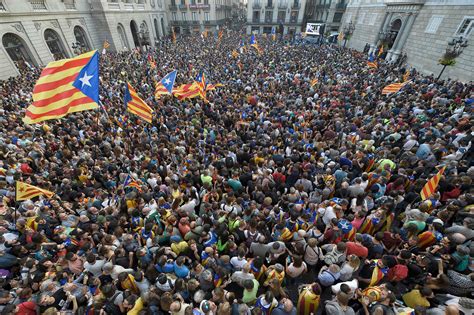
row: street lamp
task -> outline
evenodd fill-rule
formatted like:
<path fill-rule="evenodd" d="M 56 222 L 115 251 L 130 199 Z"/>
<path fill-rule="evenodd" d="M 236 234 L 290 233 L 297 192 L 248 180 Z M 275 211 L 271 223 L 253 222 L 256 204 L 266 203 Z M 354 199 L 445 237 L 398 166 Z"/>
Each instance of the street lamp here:
<path fill-rule="evenodd" d="M 343 32 L 344 34 L 344 42 L 343 46 L 344 48 L 346 47 L 346 43 L 348 39 L 353 33 L 355 29 L 354 25 L 353 24 L 351 20 L 348 25 L 344 26 Z"/>
<path fill-rule="evenodd" d="M 77 42 L 73 42 L 71 47 L 72 47 L 73 50 L 76 55 L 77 55 L 81 54 L 83 50 L 85 47 L 85 45 L 84 44 L 79 42 L 80 41 L 75 41 Z"/>
<path fill-rule="evenodd" d="M 443 65 L 443 67 L 440 73 L 437 78 L 437 80 L 440 79 L 440 78 L 444 71 L 447 66 L 452 66 L 456 63 L 455 59 L 459 56 L 468 45 L 468 40 L 463 38 L 462 36 L 461 36 L 457 38 L 453 38 L 450 42 L 449 40 L 448 45 L 445 52 L 443 56 L 439 61 L 439 64 Z"/>

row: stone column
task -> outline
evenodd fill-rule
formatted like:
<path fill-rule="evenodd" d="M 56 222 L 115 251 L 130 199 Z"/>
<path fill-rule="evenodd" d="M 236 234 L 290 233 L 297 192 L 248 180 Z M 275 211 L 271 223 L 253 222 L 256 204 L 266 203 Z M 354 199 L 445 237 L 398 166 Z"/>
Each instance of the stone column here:
<path fill-rule="evenodd" d="M 378 41 L 380 40 L 380 33 L 381 31 L 385 31 L 387 27 L 390 22 L 391 18 L 393 14 L 392 12 L 385 12 L 385 16 L 378 33 L 377 34 L 375 41 L 371 45 L 371 47 L 369 51 L 369 56 L 371 53 L 375 53 L 375 52 L 377 48 Z"/>

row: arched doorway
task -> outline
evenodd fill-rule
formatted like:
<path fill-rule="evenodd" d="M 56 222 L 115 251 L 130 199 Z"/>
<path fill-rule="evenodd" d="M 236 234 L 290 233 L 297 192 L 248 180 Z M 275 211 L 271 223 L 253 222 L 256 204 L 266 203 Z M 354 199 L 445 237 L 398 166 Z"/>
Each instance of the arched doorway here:
<path fill-rule="evenodd" d="M 133 19 L 130 23 L 130 27 L 132 34 L 133 39 L 135 47 L 141 47 L 140 38 L 139 39 L 138 28 L 136 23 Z"/>
<path fill-rule="evenodd" d="M 125 30 L 122 24 L 119 23 L 117 27 L 117 31 L 119 34 L 121 42 L 121 46 L 126 50 L 128 50 L 129 49 L 128 42 L 126 35 Z"/>
<path fill-rule="evenodd" d="M 79 26 L 75 26 L 74 29 L 74 35 L 76 40 L 80 45 L 84 52 L 85 51 L 90 51 L 91 49 L 91 47 L 88 40 L 85 32 L 83 28 Z"/>
<path fill-rule="evenodd" d="M 154 25 L 156 37 L 158 39 L 160 38 L 160 34 L 158 24 L 158 22 L 156 18 L 154 20 Z"/>
<path fill-rule="evenodd" d="M 150 46 L 150 33 L 146 22 L 144 21 L 142 21 L 142 23 L 140 25 L 139 40 L 140 38 L 140 47 L 143 46 Z"/>
<path fill-rule="evenodd" d="M 63 45 L 58 34 L 58 33 L 51 29 L 47 29 L 44 34 L 44 38 L 55 60 L 58 60 L 67 58 L 67 54 L 66 53 Z"/>
<path fill-rule="evenodd" d="M 161 27 L 163 36 L 165 36 L 166 33 L 165 30 L 164 20 L 162 16 L 160 20 L 161 24 Z"/>
<path fill-rule="evenodd" d="M 23 39 L 19 36 L 15 34 L 11 33 L 6 33 L 2 39 L 2 43 L 7 53 L 13 62 L 19 67 L 23 67 L 26 62 L 31 65 L 38 65 L 33 58 L 29 49 Z"/>
<path fill-rule="evenodd" d="M 389 37 L 388 35 L 387 42 L 388 50 L 392 48 L 394 44 L 402 25 L 402 23 L 401 19 L 396 19 L 391 23 Z"/>

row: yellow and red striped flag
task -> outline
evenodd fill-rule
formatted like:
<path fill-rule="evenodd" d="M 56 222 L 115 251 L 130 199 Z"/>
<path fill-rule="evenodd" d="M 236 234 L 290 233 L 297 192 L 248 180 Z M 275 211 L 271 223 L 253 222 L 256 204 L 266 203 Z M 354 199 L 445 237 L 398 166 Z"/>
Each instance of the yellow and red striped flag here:
<path fill-rule="evenodd" d="M 404 75 L 403 76 L 403 80 L 405 83 L 408 79 L 410 75 L 410 70 L 407 69 Z"/>
<path fill-rule="evenodd" d="M 378 68 L 378 65 L 376 61 L 368 61 L 367 64 L 368 67 L 371 68 Z"/>
<path fill-rule="evenodd" d="M 23 182 L 17 181 L 16 184 L 16 201 L 28 200 L 38 196 L 44 195 L 48 198 L 51 198 L 54 194 L 53 192 L 46 190 L 40 188 Z"/>
<path fill-rule="evenodd" d="M 400 91 L 401 88 L 406 85 L 407 82 L 402 82 L 404 83 L 393 83 L 383 88 L 382 93 L 384 95 L 395 93 L 399 91 Z"/>
<path fill-rule="evenodd" d="M 316 78 L 312 80 L 310 84 L 311 86 L 312 87 L 318 83 L 318 78 Z"/>
<path fill-rule="evenodd" d="M 142 192 L 141 186 L 139 181 L 135 180 L 134 178 L 130 176 L 130 173 L 126 178 L 123 185 L 125 187 L 132 187 L 136 188 L 139 192 Z"/>
<path fill-rule="evenodd" d="M 110 44 L 107 39 L 106 39 L 103 44 L 103 49 L 108 49 L 110 46 Z"/>
<path fill-rule="evenodd" d="M 206 92 L 207 91 L 215 90 L 218 87 L 222 87 L 225 85 L 220 83 L 214 84 L 208 83 L 210 84 L 207 84 Z"/>
<path fill-rule="evenodd" d="M 237 58 L 239 56 L 239 52 L 238 54 L 237 50 L 234 49 L 232 52 L 232 56 L 233 58 Z"/>
<path fill-rule="evenodd" d="M 176 43 L 176 36 L 173 26 L 171 29 L 172 35 L 171 33 L 172 38 L 172 42 L 175 43 Z"/>
<path fill-rule="evenodd" d="M 131 85 L 127 83 L 124 99 L 127 109 L 127 111 L 131 113 L 136 115 L 147 122 L 152 123 L 152 117 L 153 111 L 138 95 Z"/>
<path fill-rule="evenodd" d="M 441 177 L 443 174 L 447 166 L 443 166 L 438 172 L 437 174 L 430 179 L 429 180 L 425 185 L 420 193 L 422 200 L 425 200 L 435 193 Z"/>
<path fill-rule="evenodd" d="M 71 113 L 98 108 L 99 92 L 99 76 L 98 55 L 97 51 L 92 51 L 73 58 L 50 62 L 43 70 L 33 89 L 33 103 L 26 110 L 25 116 L 23 120 L 25 124 L 32 124 L 47 120 L 61 118 Z"/>
<path fill-rule="evenodd" d="M 178 87 L 174 90 L 173 89 L 173 94 L 180 100 L 182 100 L 188 98 L 190 99 L 201 96 L 201 88 L 197 82 L 192 82 L 194 83 L 185 84 Z"/>
<path fill-rule="evenodd" d="M 155 98 L 157 99 L 161 97 L 163 95 L 167 95 L 171 94 L 169 92 L 164 85 L 160 82 L 159 81 L 156 85 L 155 90 Z M 174 92 L 177 89 L 173 89 L 173 94 Z"/>
<path fill-rule="evenodd" d="M 384 50 L 384 46 L 382 44 L 377 55 L 379 57 L 383 54 Z"/>

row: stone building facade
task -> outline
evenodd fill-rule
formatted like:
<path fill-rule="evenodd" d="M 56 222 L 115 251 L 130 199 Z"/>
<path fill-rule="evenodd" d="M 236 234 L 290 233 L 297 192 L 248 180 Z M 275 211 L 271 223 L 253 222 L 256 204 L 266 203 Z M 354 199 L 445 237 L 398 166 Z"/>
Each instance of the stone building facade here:
<path fill-rule="evenodd" d="M 0 0 L 0 37 L 1 41 L 0 50 L 0 79 L 5 79 L 19 74 L 18 67 L 27 66 L 43 66 L 52 60 L 73 56 L 83 51 L 94 49 L 102 49 L 105 39 L 110 43 L 110 49 L 121 51 L 139 47 L 154 46 L 159 39 L 169 34 L 170 30 L 166 13 L 164 0 Z"/>
<path fill-rule="evenodd" d="M 471 39 L 474 33 L 474 1 L 470 0 L 351 0 L 344 15 L 341 30 L 350 23 L 355 27 L 352 35 L 347 43 L 349 47 L 361 50 L 369 43 L 371 51 L 378 51 L 382 42 L 385 47 L 386 60 L 394 61 L 406 54 L 407 64 L 426 74 L 433 74 L 438 75 L 442 68 L 439 61 L 448 46 L 448 42 L 455 38 Z M 442 78 L 454 78 L 464 81 L 474 80 L 474 42 L 471 42 L 456 59 L 456 65 L 447 67 Z"/>
<path fill-rule="evenodd" d="M 206 31 L 212 33 L 214 33 L 225 25 L 229 25 L 234 11 L 236 10 L 235 6 L 238 6 L 238 1 L 234 0 L 167 0 L 170 23 L 176 34 L 185 34 L 200 33 Z"/>
<path fill-rule="evenodd" d="M 262 34 L 271 34 L 273 28 L 275 29 L 275 33 L 284 34 L 292 34 L 301 33 L 306 3 L 306 0 L 248 0 L 247 5 L 247 34 L 253 33 Z"/>

